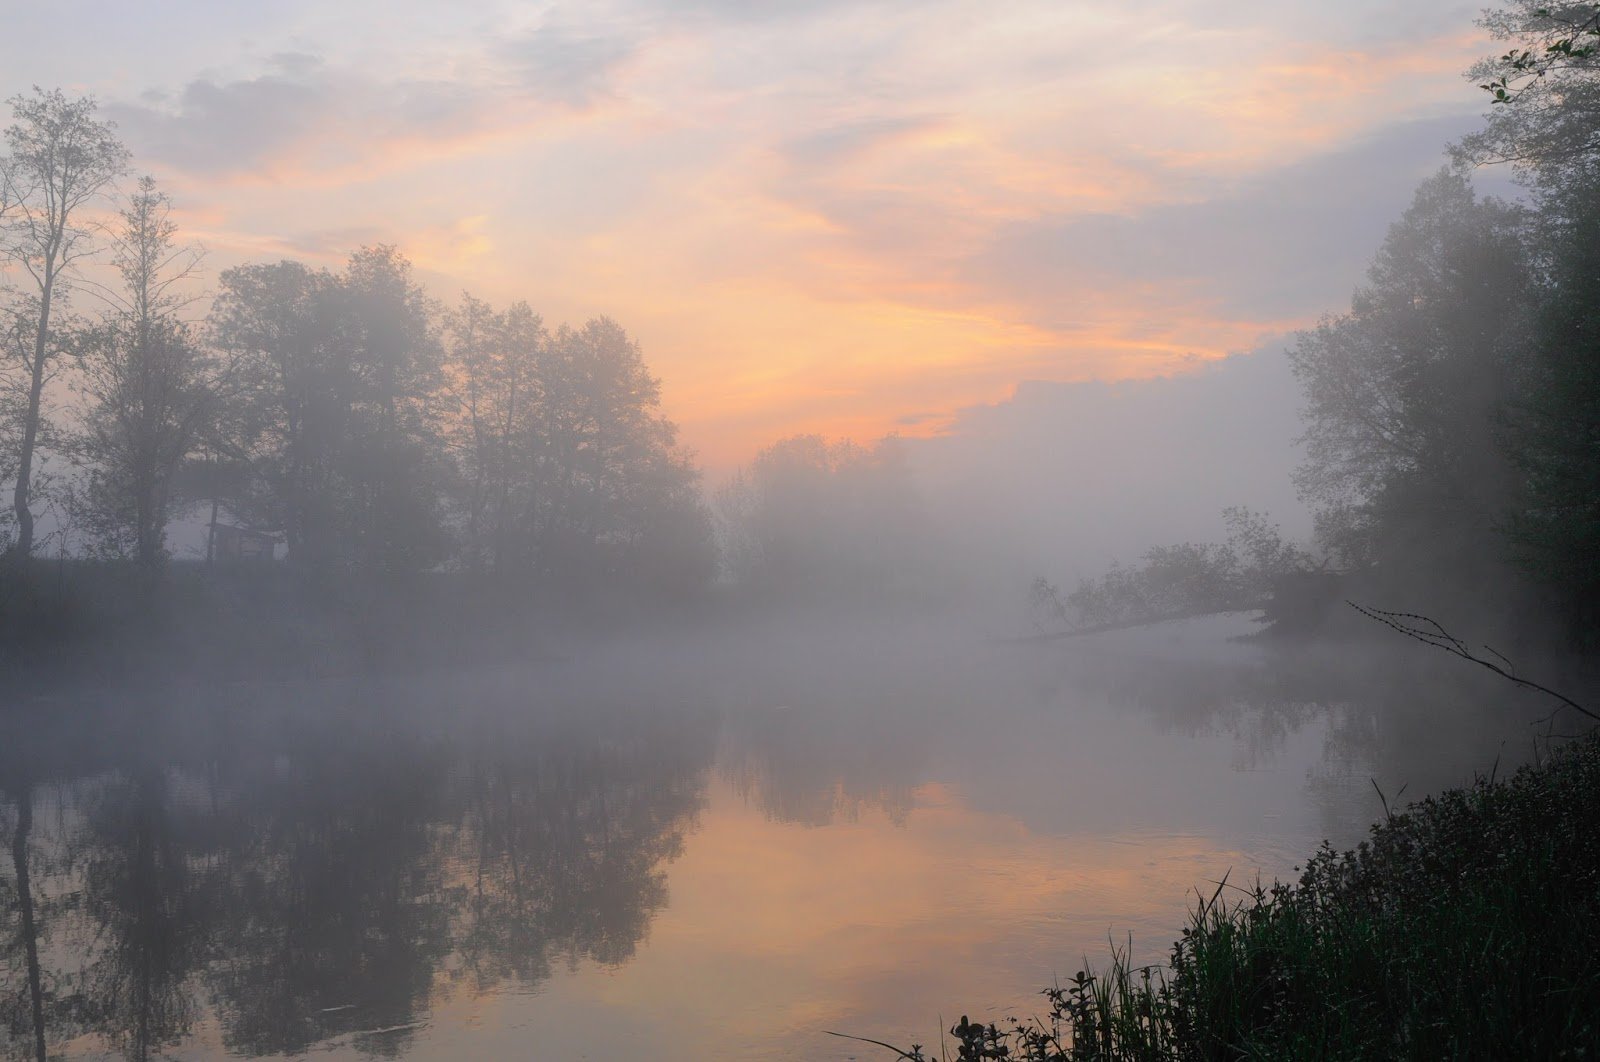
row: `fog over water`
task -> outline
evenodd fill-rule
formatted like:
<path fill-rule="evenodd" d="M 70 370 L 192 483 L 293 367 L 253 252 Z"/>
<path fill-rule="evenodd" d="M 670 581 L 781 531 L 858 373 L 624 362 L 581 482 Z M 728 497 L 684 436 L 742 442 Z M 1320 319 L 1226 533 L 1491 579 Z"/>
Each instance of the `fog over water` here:
<path fill-rule="evenodd" d="M 1137 954 L 1160 959 L 1198 885 L 1287 875 L 1321 839 L 1351 845 L 1382 810 L 1372 784 L 1413 795 L 1527 758 L 1542 708 L 1405 653 L 1374 656 L 1363 669 L 1316 651 L 1285 655 L 1229 640 L 1254 626 L 1237 614 L 1041 646 L 987 639 L 965 622 L 778 621 L 566 647 L 560 659 L 484 670 L 323 681 L 250 682 L 78 695 L 13 719 L 4 759 L 8 838 L 17 838 L 16 794 L 30 792 L 32 827 L 24 839 L 53 999 L 51 1037 L 74 1057 L 320 1054 L 441 1059 L 465 1056 L 843 1058 L 859 1054 L 824 1030 L 920 1039 L 937 1035 L 940 1012 L 1027 1013 L 1040 988 L 1131 933 Z M 24 967 L 8 951 L 3 998 L 19 1000 Z"/>

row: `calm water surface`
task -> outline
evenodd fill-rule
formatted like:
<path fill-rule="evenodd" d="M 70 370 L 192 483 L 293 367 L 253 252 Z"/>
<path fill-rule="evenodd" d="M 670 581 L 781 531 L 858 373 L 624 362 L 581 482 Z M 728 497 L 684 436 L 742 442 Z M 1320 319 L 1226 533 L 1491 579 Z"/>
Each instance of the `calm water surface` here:
<path fill-rule="evenodd" d="M 1229 641 L 1249 623 L 1226 617 L 1048 645 L 993 644 L 970 630 L 792 626 L 571 650 L 563 659 L 471 674 L 188 687 L 33 702 L 12 709 L 0 758 L 0 1044 L 8 1057 L 32 1058 L 37 1040 L 29 973 L 36 971 L 50 1056 L 76 1058 L 172 1057 L 813 1059 L 893 1057 L 824 1030 L 928 1043 L 961 1012 L 992 1017 L 1038 1010 L 1038 990 L 1129 937 L 1141 958 L 1163 958 L 1197 885 L 1285 875 L 1324 838 L 1350 846 L 1382 810 L 1374 786 L 1409 798 L 1527 758 L 1541 706 L 1422 651 L 1355 663 L 1331 654 L 1273 652 Z"/>

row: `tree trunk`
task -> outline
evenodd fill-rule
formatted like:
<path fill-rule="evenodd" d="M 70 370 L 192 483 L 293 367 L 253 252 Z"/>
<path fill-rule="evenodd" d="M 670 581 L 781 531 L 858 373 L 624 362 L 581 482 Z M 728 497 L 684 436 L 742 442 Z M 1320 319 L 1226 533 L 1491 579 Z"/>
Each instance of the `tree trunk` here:
<path fill-rule="evenodd" d="M 20 559 L 31 555 L 34 538 L 34 519 L 30 505 L 31 478 L 33 459 L 35 454 L 40 417 L 44 376 L 42 359 L 36 357 L 31 376 L 27 408 L 25 416 L 23 437 L 13 498 L 13 505 L 18 527 L 18 536 L 13 550 Z"/>
<path fill-rule="evenodd" d="M 40 315 L 35 340 L 28 401 L 24 424 L 24 432 L 13 499 L 14 510 L 18 525 L 18 536 L 14 551 L 18 558 L 25 558 L 32 553 L 34 534 L 34 520 L 30 506 L 31 474 L 38 436 L 49 334 L 49 320 L 53 291 L 54 273 L 47 267 L 41 291 Z M 55 254 L 52 246 L 51 257 Z"/>

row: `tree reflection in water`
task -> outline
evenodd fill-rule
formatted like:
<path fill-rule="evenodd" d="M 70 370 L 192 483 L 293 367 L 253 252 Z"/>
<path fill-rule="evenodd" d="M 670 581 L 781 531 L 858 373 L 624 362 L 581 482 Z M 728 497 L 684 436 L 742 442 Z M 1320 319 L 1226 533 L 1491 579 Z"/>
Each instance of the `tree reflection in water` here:
<path fill-rule="evenodd" d="M 794 699 L 795 705 L 751 709 L 727 720 L 720 772 L 736 793 L 773 821 L 818 827 L 857 819 L 864 810 L 880 810 L 896 825 L 903 825 L 914 804 L 914 792 L 927 765 L 927 730 L 897 715 L 897 706 L 918 704 L 918 697 L 880 695 L 873 698 Z"/>
<path fill-rule="evenodd" d="M 715 736 L 704 714 L 582 705 L 571 710 L 440 715 L 410 706 L 347 710 L 333 697 L 275 720 L 256 716 L 197 727 L 182 710 L 121 740 L 82 741 L 101 713 L 62 717 L 34 730 L 5 760 L 0 821 L 12 863 L 0 884 L 0 1025 L 7 1057 L 38 1058 L 87 1033 L 126 1059 L 147 1059 L 209 1025 L 229 1051 L 243 1055 L 296 1054 L 337 1037 L 372 1055 L 399 1056 L 436 1001 L 456 991 L 485 992 L 507 981 L 529 985 L 582 962 L 621 963 L 630 957 L 667 899 L 664 864 L 676 856 L 701 804 Z M 46 789 L 60 798 L 48 816 L 37 809 Z"/>
<path fill-rule="evenodd" d="M 548 977 L 556 960 L 573 967 L 582 959 L 616 965 L 629 959 L 667 897 L 664 864 L 680 855 L 684 834 L 701 805 L 711 736 L 703 727 L 684 731 L 616 726 L 600 740 L 584 742 L 567 733 L 553 742 L 542 736 L 524 735 L 483 744 L 472 758 L 456 851 L 465 900 L 457 905 L 461 957 L 480 990 L 510 978 L 530 983 Z"/>
<path fill-rule="evenodd" d="M 1407 800 L 1471 781 L 1472 772 L 1508 771 L 1533 757 L 1551 706 L 1547 699 L 1452 659 L 1437 659 L 1405 645 L 1395 648 L 1276 647 L 1227 660 L 1167 659 L 1072 658 L 1062 677 L 1080 690 L 1093 689 L 1114 705 L 1149 714 L 1161 728 L 1191 735 L 1224 732 L 1235 740 L 1237 769 L 1251 770 L 1278 757 L 1291 736 L 1311 727 L 1321 727 L 1322 766 L 1307 780 L 1329 835 L 1349 834 L 1352 822 L 1362 826 L 1381 813 L 1371 784 L 1381 782 L 1391 797 L 1403 784 Z"/>
<path fill-rule="evenodd" d="M 14 926 L 6 934 L 3 956 L 7 980 L 3 1014 L 8 1054 L 20 1057 L 32 1057 L 44 1062 L 47 1049 L 44 997 L 39 950 L 41 914 L 34 885 L 35 872 L 32 839 L 34 794 L 27 777 L 18 772 L 9 777 L 7 788 L 13 792 L 14 815 L 6 825 L 13 876 L 1 894 L 7 914 L 14 913 Z"/>
<path fill-rule="evenodd" d="M 1042 835 L 1113 834 L 1126 826 L 1165 822 L 1168 808 L 1092 799 L 1109 776 L 1097 738 L 1137 751 L 1151 730 L 1231 736 L 1241 769 L 1322 744 L 1308 787 L 1333 832 L 1377 815 L 1368 776 L 1412 794 L 1461 780 L 1462 765 L 1480 764 L 1495 719 L 1511 734 L 1529 735 L 1515 692 L 1463 675 L 1374 656 L 1355 669 L 1344 658 L 1249 651 L 1117 657 L 1106 645 L 1024 656 L 1005 645 L 986 656 L 990 666 L 896 658 L 775 677 L 756 667 L 716 686 L 731 707 L 725 718 L 662 706 L 637 691 L 663 688 L 660 674 L 558 674 L 531 700 L 525 676 L 378 684 L 263 685 L 214 691 L 229 703 L 110 702 L 93 711 L 51 706 L 9 723 L 0 772 L 0 1053 L 19 1059 L 109 1051 L 140 1060 L 186 1043 L 242 1055 L 298 1054 L 320 1045 L 391 1057 L 407 1052 L 442 1004 L 542 982 L 576 966 L 629 962 L 667 901 L 666 871 L 704 807 L 712 762 L 720 755 L 721 781 L 775 822 L 811 826 L 878 817 L 905 823 L 927 781 L 950 787 L 979 812 L 1011 819 Z M 1151 798 L 1180 800 L 1212 767 L 1200 763 Z M 1241 817 L 1194 820 L 1254 837 L 1255 808 Z M 1186 748 L 1167 742 L 1164 764 L 1186 765 Z"/>
<path fill-rule="evenodd" d="M 214 893 L 213 864 L 204 851 L 205 838 L 201 823 L 184 820 L 186 808 L 172 803 L 167 770 L 146 761 L 127 776 L 116 777 L 86 793 L 83 828 L 66 846 L 82 870 L 82 909 L 99 945 L 86 979 L 87 1008 L 94 1027 L 127 1058 L 143 1061 L 165 1046 L 179 1042 L 191 1030 L 200 1006 L 190 977 L 204 963 L 208 918 L 207 901 Z"/>
<path fill-rule="evenodd" d="M 436 748 L 393 733 L 355 742 L 354 735 L 317 734 L 302 747 L 265 763 L 224 791 L 222 803 L 231 812 L 222 852 L 224 905 L 213 937 L 216 953 L 205 978 L 216 999 L 224 1044 L 242 1054 L 298 1053 L 331 1036 L 367 1030 L 402 1030 L 377 1036 L 363 1047 L 380 1054 L 397 1053 L 405 1044 L 404 1030 L 429 1003 L 434 969 L 449 951 L 446 890 L 433 853 L 433 830 L 448 815 L 444 767 Z"/>

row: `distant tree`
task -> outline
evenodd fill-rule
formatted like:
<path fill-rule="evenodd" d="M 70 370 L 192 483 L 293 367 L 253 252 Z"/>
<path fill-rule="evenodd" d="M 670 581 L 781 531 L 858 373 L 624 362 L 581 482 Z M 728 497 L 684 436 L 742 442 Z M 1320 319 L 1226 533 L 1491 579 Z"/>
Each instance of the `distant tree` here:
<path fill-rule="evenodd" d="M 1237 566 L 1237 591 L 1243 600 L 1259 600 L 1272 592 L 1279 580 L 1291 574 L 1308 570 L 1312 565 L 1310 556 L 1300 545 L 1284 539 L 1280 527 L 1271 522 L 1268 514 L 1240 506 L 1224 508 L 1222 516 L 1229 535 L 1224 546 Z"/>
<path fill-rule="evenodd" d="M 293 262 L 238 267 L 223 273 L 209 321 L 212 339 L 225 360 L 230 398 L 214 442 L 220 454 L 253 469 L 251 490 L 234 504 L 262 528 L 283 531 L 292 562 L 313 567 L 395 573 L 431 567 L 443 557 L 444 542 L 439 507 L 442 461 L 434 405 L 441 359 L 432 303 L 412 277 L 410 263 L 391 246 L 357 250 L 341 276 Z"/>
<path fill-rule="evenodd" d="M 676 445 L 677 427 L 660 412 L 660 382 L 648 373 L 637 344 L 613 320 L 601 317 L 576 330 L 563 325 L 550 340 L 538 365 L 538 405 L 531 413 L 521 459 L 527 472 L 521 535 L 535 574 L 564 581 L 640 576 L 665 564 L 677 567 L 694 581 L 713 575 L 711 522 L 698 495 L 698 473 Z"/>
<path fill-rule="evenodd" d="M 24 279 L 24 294 L 9 307 L 8 354 L 18 359 L 25 380 L 17 454 L 12 471 L 15 478 L 13 505 L 17 527 L 12 552 L 23 557 L 33 550 L 35 522 L 31 506 L 35 464 L 43 420 L 43 395 L 58 348 L 53 315 L 68 295 L 77 264 L 93 250 L 91 225 L 84 219 L 126 169 L 129 153 L 114 134 L 114 124 L 95 120 L 96 102 L 90 97 L 70 99 L 59 90 L 45 91 L 36 88 L 32 96 L 14 96 L 9 102 L 16 120 L 4 133 L 8 154 L 0 171 L 8 207 L 0 234 L 0 252 Z"/>
<path fill-rule="evenodd" d="M 513 532 L 519 511 L 526 512 L 533 462 L 527 446 L 531 420 L 541 401 L 539 374 L 548 339 L 541 319 L 522 301 L 503 313 L 465 293 L 458 307 L 446 315 L 445 330 L 447 338 L 446 391 L 453 404 L 446 435 L 462 478 L 459 494 L 466 525 L 462 560 L 468 569 L 503 571 L 510 562 Z"/>
<path fill-rule="evenodd" d="M 463 479 L 461 492 L 466 521 L 463 561 L 470 570 L 481 571 L 486 557 L 484 524 L 499 454 L 491 431 L 497 420 L 490 409 L 493 360 L 499 352 L 498 336 L 504 319 L 486 303 L 464 292 L 459 307 L 445 314 L 447 388 L 455 403 L 447 436 Z"/>
<path fill-rule="evenodd" d="M 898 440 L 889 437 L 870 449 L 848 441 L 831 442 L 815 434 L 786 438 L 766 448 L 717 495 L 717 506 L 729 573 L 737 583 L 785 593 L 807 587 L 833 592 L 882 592 L 908 589 L 927 576 L 928 543 L 921 502 Z"/>
<path fill-rule="evenodd" d="M 1193 614 L 1259 608 L 1274 594 L 1284 577 L 1311 569 L 1310 557 L 1299 546 L 1285 540 L 1267 515 L 1239 506 L 1222 510 L 1229 536 L 1224 543 L 1182 543 L 1148 549 L 1134 567 L 1115 563 L 1100 577 L 1082 580 L 1065 598 L 1045 579 L 1035 580 L 1031 602 L 1036 619 L 1089 627 L 1144 623 Z"/>
<path fill-rule="evenodd" d="M 1464 177 L 1444 171 L 1423 184 L 1402 220 L 1392 227 L 1368 274 L 1368 285 L 1356 291 L 1350 311 L 1300 335 L 1289 354 L 1304 395 L 1306 460 L 1296 475 L 1300 492 L 1316 509 L 1319 540 L 1332 556 L 1348 566 L 1403 561 L 1427 566 L 1482 565 L 1501 554 L 1498 526 L 1514 501 L 1517 477 L 1504 449 L 1503 422 L 1507 401 L 1522 386 L 1535 288 L 1523 210 L 1475 195 Z"/>
<path fill-rule="evenodd" d="M 250 469 L 229 504 L 259 529 L 283 532 L 290 562 L 309 567 L 326 567 L 337 562 L 342 522 L 339 514 L 341 465 L 351 438 L 358 387 L 356 370 L 349 353 L 353 328 L 341 283 L 331 274 L 290 260 L 272 264 L 235 267 L 222 273 L 208 323 L 211 338 L 226 363 L 227 396 L 210 443 L 229 462 Z"/>
<path fill-rule="evenodd" d="M 15 484 L 32 384 L 31 364 L 32 334 L 28 315 L 17 311 L 14 305 L 0 310 L 0 483 Z M 9 501 L 0 512 L 0 557 L 12 554 L 15 542 L 16 518 L 14 507 Z M 36 444 L 47 422 L 41 412 Z M 39 474 L 35 471 L 32 478 L 37 481 Z"/>
<path fill-rule="evenodd" d="M 214 406 L 210 360 L 177 312 L 190 300 L 179 285 L 193 277 L 199 261 L 198 251 L 175 246 L 169 199 L 146 176 L 124 210 L 113 253 L 124 287 L 111 295 L 115 308 L 85 335 L 79 391 L 88 399 L 88 412 L 78 449 L 91 465 L 88 500 L 100 543 L 119 554 L 132 554 L 141 565 L 152 569 L 165 557 L 165 531 L 172 512 L 174 479 L 182 462 L 191 453 Z"/>
<path fill-rule="evenodd" d="M 415 571 L 439 563 L 444 550 L 438 493 L 440 451 L 433 398 L 439 386 L 442 355 L 433 303 L 413 277 L 411 263 L 391 245 L 361 248 L 351 256 L 341 282 L 349 319 L 350 362 L 356 385 L 342 479 L 345 534 L 355 566 L 371 572 Z"/>

